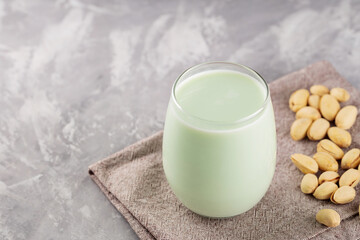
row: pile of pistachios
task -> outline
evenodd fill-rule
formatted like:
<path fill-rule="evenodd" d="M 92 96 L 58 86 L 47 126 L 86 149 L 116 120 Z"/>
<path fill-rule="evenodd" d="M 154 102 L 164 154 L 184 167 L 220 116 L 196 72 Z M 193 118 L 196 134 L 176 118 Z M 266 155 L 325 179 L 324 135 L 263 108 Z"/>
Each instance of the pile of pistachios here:
<path fill-rule="evenodd" d="M 350 105 L 341 107 L 340 103 L 343 103 L 349 100 L 350 95 L 344 88 L 332 88 L 330 91 L 325 85 L 314 85 L 310 88 L 310 92 L 306 89 L 300 89 L 292 93 L 289 100 L 289 106 L 292 111 L 296 113 L 296 119 L 293 123 L 290 130 L 290 134 L 293 140 L 299 141 L 307 137 L 309 140 L 316 141 L 320 140 L 317 145 L 317 152 L 311 157 L 303 154 L 297 153 L 291 155 L 291 160 L 299 170 L 305 174 L 301 182 L 300 188 L 303 193 L 308 194 L 312 194 L 316 199 L 323 200 L 329 200 L 336 204 L 345 204 L 353 201 L 356 195 L 355 186 L 360 182 L 360 149 L 356 148 L 348 149 L 345 154 L 342 148 L 347 148 L 351 145 L 352 139 L 351 135 L 347 130 L 353 126 L 357 118 L 358 110 L 356 106 Z M 340 216 L 334 209 L 322 209 L 317 213 L 316 218 L 318 222 L 330 227 L 335 227 L 339 225 L 341 220 Z M 340 160 L 340 167 L 346 170 L 341 176 L 338 172 L 339 168 L 338 160 Z M 323 171 L 319 176 L 315 175 L 319 170 Z M 327 136 L 330 139 L 323 139 Z"/>

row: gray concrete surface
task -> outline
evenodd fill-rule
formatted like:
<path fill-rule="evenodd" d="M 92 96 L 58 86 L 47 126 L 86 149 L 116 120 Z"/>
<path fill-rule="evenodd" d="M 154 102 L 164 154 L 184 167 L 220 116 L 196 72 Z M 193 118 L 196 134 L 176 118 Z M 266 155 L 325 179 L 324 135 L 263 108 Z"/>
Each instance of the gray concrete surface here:
<path fill-rule="evenodd" d="M 285 74 L 322 59 L 329 60 L 346 79 L 360 89 L 360 1 L 319 0 L 315 1 L 288 1 L 282 0 L 260 1 L 209 1 L 205 0 L 179 1 L 156 0 L 92 1 L 60 0 L 56 1 L 34 0 L 30 1 L 0 0 L 0 239 L 137 239 L 136 235 L 123 218 L 108 201 L 87 175 L 88 165 L 144 137 L 151 135 L 162 128 L 171 86 L 176 77 L 185 69 L 201 62 L 217 60 L 233 61 L 253 67 L 269 82 Z"/>

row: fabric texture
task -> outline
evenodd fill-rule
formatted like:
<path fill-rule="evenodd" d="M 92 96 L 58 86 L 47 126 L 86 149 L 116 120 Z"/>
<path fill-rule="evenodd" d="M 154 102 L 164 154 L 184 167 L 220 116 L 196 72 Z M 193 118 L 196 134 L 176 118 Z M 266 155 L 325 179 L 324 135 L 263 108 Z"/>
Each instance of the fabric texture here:
<path fill-rule="evenodd" d="M 104 159 L 93 164 L 89 168 L 89 173 L 91 177 L 112 203 L 127 220 L 141 239 L 288 239 L 340 239 L 344 236 L 348 239 L 360 238 L 360 221 L 354 221 L 355 215 L 358 214 L 359 198 L 359 193 L 353 202 L 343 205 L 335 205 L 329 201 L 319 201 L 312 196 L 303 194 L 300 190 L 300 183 L 303 175 L 293 164 L 290 159 L 290 155 L 295 152 L 309 155 L 313 155 L 316 151 L 317 142 L 307 140 L 297 141 L 292 140 L 289 133 L 291 124 L 295 119 L 295 114 L 288 108 L 288 100 L 291 93 L 299 88 L 308 88 L 314 84 L 323 84 L 329 87 L 342 87 L 348 90 L 351 95 L 350 101 L 340 104 L 360 106 L 360 94 L 353 86 L 339 75 L 331 64 L 325 61 L 321 61 L 269 83 L 275 113 L 277 136 L 277 163 L 274 177 L 270 187 L 263 199 L 252 209 L 238 216 L 225 219 L 212 219 L 200 216 L 192 212 L 179 202 L 167 183 L 162 166 L 162 132 L 136 143 Z M 321 208 L 331 208 L 336 210 L 342 218 L 342 223 L 338 228 L 330 229 L 316 222 L 315 215 Z M 358 119 L 355 124 L 350 130 L 353 140 L 350 148 L 360 146 L 360 122 Z M 355 225 L 351 227 L 346 225 L 345 221 L 352 221 Z"/>

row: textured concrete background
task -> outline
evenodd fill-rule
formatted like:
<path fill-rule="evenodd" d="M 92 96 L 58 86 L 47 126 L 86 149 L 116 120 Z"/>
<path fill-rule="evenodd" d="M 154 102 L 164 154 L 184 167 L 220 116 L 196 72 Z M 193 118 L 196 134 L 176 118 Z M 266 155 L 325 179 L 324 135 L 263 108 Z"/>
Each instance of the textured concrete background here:
<path fill-rule="evenodd" d="M 319 0 L 315 1 L 287 1 L 283 0 L 261 1 L 168 1 L 164 0 L 150 1 L 90 1 L 60 0 L 56 1 L 34 0 L 30 1 L 0 0 L 0 239 L 133 239 L 137 238 L 125 220 L 113 207 L 87 175 L 88 165 L 142 138 L 162 129 L 171 86 L 176 77 L 186 68 L 205 61 L 226 60 L 245 64 L 257 70 L 269 82 L 285 74 L 321 59 L 329 60 L 346 79 L 360 89 L 360 1 Z"/>

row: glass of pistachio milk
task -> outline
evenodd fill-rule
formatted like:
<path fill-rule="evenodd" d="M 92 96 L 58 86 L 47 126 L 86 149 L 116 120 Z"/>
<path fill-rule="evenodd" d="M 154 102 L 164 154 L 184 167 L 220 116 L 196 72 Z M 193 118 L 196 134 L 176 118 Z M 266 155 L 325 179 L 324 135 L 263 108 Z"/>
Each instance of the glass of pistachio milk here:
<path fill-rule="evenodd" d="M 276 162 L 276 133 L 274 115 L 268 84 L 257 72 L 243 65 L 225 62 L 211 62 L 195 66 L 183 72 L 174 83 L 167 111 L 163 139 L 163 166 L 166 177 L 171 188 L 179 200 L 189 209 L 196 213 L 204 216 L 218 218 L 235 216 L 249 210 L 259 202 L 269 187 L 274 173 Z"/>

